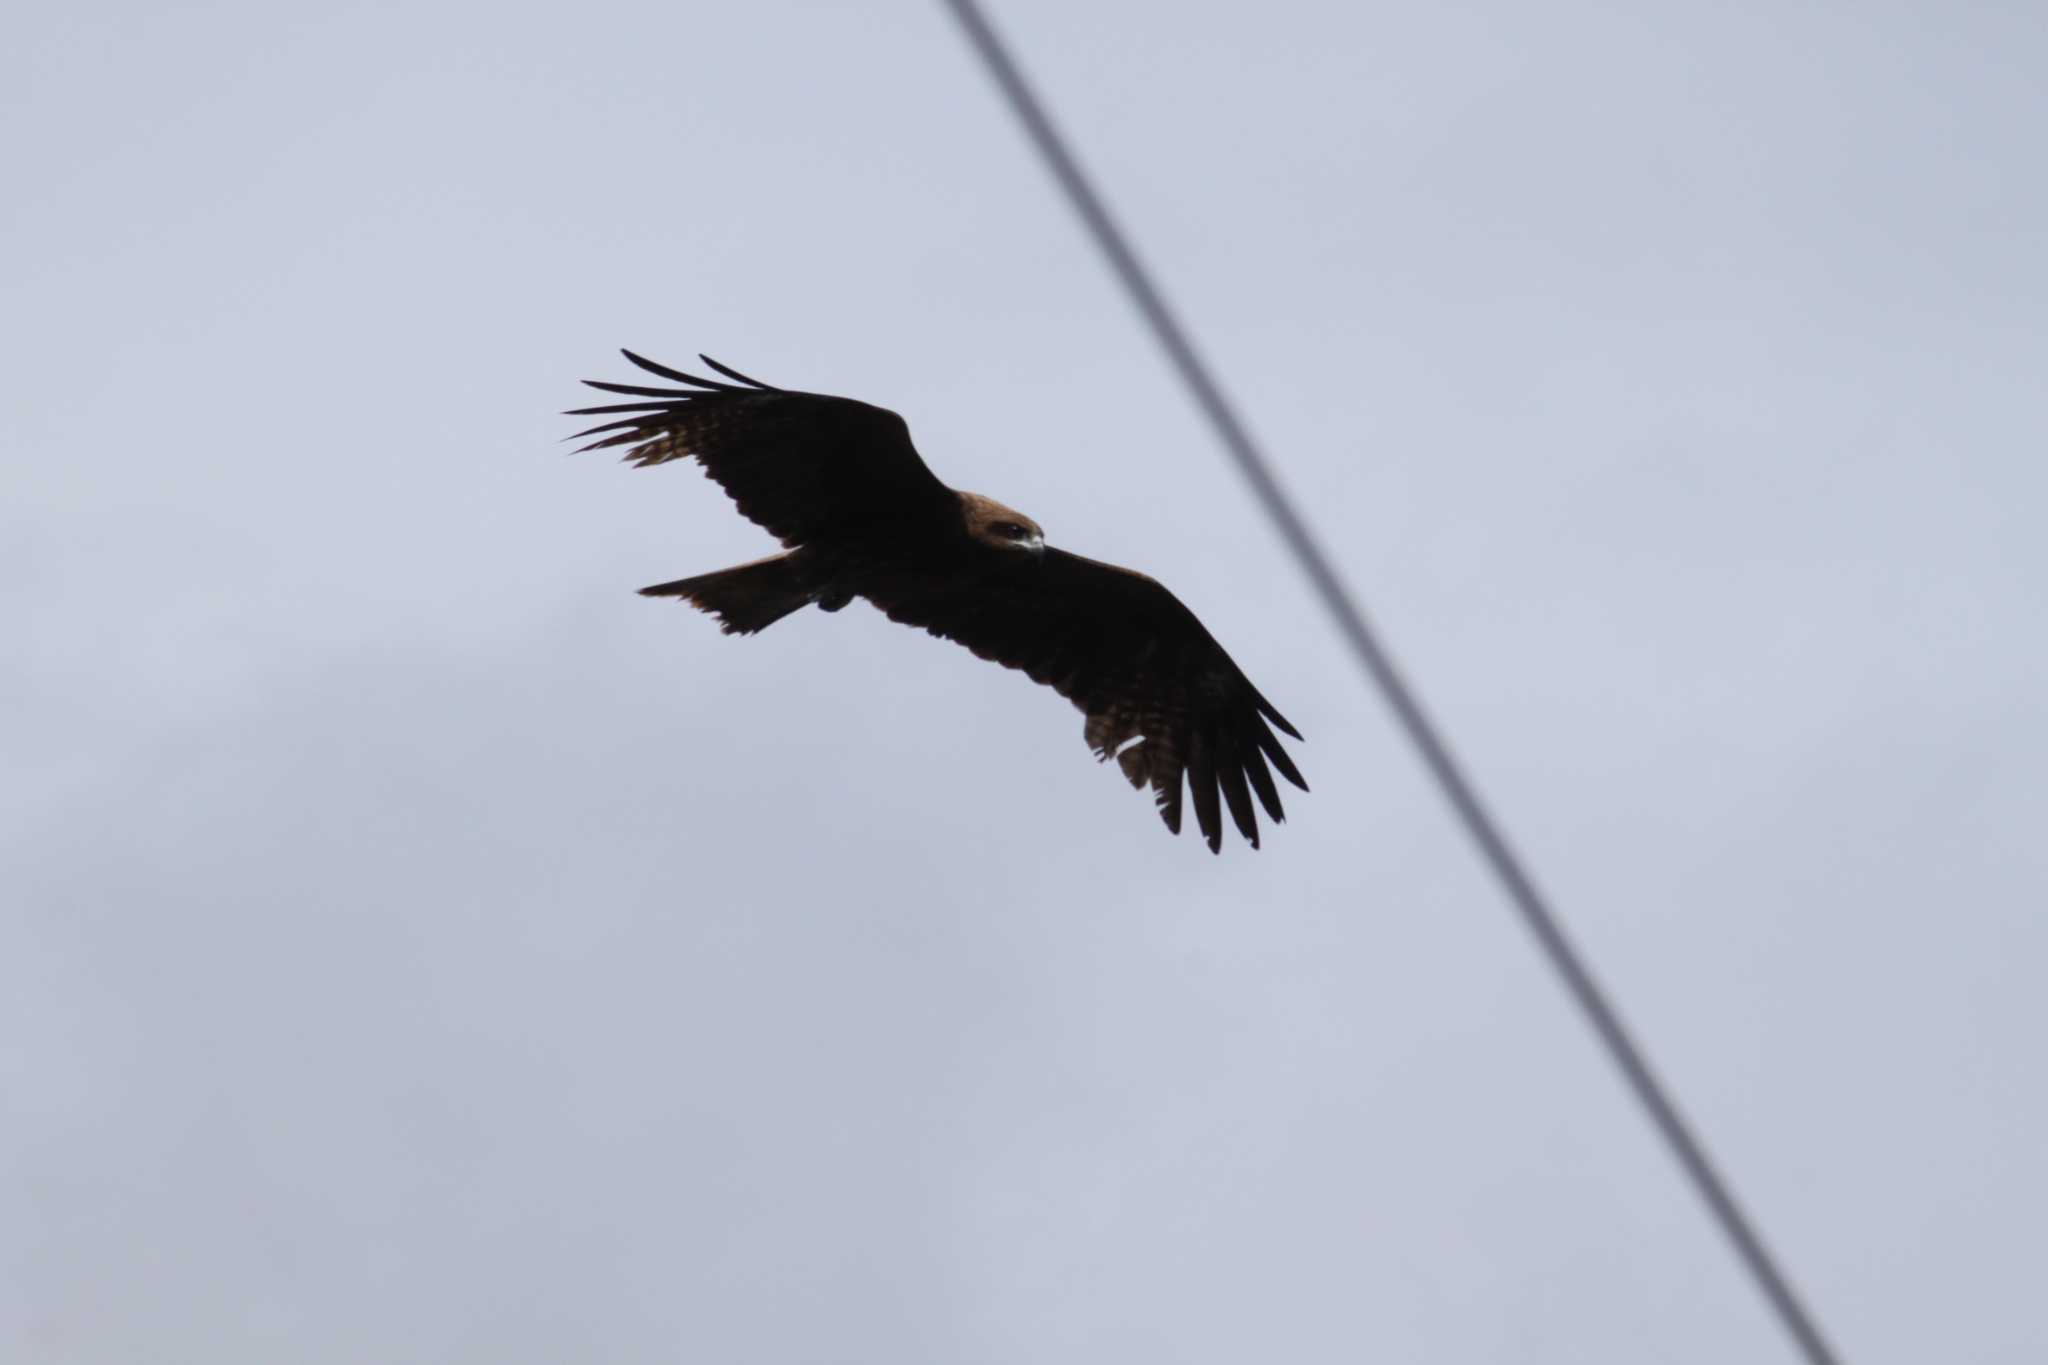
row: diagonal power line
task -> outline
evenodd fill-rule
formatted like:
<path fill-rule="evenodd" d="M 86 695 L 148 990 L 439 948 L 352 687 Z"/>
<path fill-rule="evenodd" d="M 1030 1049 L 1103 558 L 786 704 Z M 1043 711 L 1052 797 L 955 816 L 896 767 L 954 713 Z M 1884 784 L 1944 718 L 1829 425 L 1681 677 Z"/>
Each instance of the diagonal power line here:
<path fill-rule="evenodd" d="M 1179 322 L 976 0 L 944 0 L 1153 334 L 1296 558 L 1362 667 L 1376 685 L 1481 855 L 1725 1236 L 1810 1365 L 1841 1363 L 1613 1006 L 1403 676 L 1199 355 Z"/>

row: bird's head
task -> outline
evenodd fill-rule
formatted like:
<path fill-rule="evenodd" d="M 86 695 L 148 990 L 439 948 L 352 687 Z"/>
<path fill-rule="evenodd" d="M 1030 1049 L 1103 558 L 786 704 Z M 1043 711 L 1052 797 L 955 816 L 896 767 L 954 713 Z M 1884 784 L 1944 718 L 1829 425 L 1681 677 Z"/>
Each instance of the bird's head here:
<path fill-rule="evenodd" d="M 1041 555 L 1045 548 L 1044 533 L 1037 523 L 1025 515 L 981 495 L 963 492 L 960 496 L 966 529 L 971 538 L 995 548 Z"/>

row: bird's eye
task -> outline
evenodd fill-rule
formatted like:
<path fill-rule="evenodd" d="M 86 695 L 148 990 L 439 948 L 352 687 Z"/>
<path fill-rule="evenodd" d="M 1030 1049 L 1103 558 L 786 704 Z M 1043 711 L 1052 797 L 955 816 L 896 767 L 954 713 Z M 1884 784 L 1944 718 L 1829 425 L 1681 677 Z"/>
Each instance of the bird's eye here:
<path fill-rule="evenodd" d="M 1013 539 L 1021 539 L 1026 537 L 1027 533 L 1024 527 L 1016 523 L 1004 522 L 998 524 L 995 529 L 1003 536 Z"/>

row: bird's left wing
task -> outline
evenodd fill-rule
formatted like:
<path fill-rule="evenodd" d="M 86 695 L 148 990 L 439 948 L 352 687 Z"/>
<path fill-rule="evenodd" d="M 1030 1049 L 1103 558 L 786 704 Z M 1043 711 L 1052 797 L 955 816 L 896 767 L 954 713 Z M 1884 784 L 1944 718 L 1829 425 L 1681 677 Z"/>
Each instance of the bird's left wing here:
<path fill-rule="evenodd" d="M 605 415 L 613 418 L 576 435 L 597 437 L 580 450 L 626 447 L 626 458 L 639 467 L 694 456 L 748 517 L 791 547 L 827 536 L 838 527 L 952 514 L 958 503 L 915 451 L 905 421 L 895 412 L 848 398 L 782 390 L 755 381 L 707 357 L 699 357 L 725 380 L 705 380 L 624 351 L 626 358 L 641 369 L 674 382 L 673 388 L 585 380 L 588 386 L 635 400 L 573 410 L 570 415 Z"/>
<path fill-rule="evenodd" d="M 1267 722 L 1299 740 L 1299 733 L 1252 685 L 1194 614 L 1158 582 L 1144 575 L 1049 548 L 1041 556 L 1005 555 L 984 573 L 943 582 L 908 580 L 866 593 L 890 618 L 962 644 L 982 658 L 1018 669 L 1071 700 L 1087 717 L 1083 736 L 1100 759 L 1115 758 L 1134 788 L 1150 787 L 1161 818 L 1177 834 L 1181 828 L 1183 775 L 1201 831 L 1213 852 L 1221 849 L 1223 805 L 1250 846 L 1259 845 L 1253 794 L 1275 823 L 1285 818 L 1270 766 L 1304 792 L 1307 785 Z"/>

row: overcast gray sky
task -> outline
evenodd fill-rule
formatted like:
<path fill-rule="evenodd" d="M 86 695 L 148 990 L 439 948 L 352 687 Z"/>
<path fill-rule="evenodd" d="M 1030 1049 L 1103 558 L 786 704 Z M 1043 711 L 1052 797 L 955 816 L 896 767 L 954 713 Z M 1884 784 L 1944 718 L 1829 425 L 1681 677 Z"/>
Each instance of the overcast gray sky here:
<path fill-rule="evenodd" d="M 1143 337 L 936 4 L 41 5 L 16 15 L 0 64 L 6 495 L 0 502 L 0 1104 L 0 1359 L 41 1362 L 1076 1361 L 1730 1362 L 1792 1358 Z M 2048 23 L 2035 5 L 1060 4 L 997 10 L 1297 492 L 1850 1361 L 2040 1362 L 2048 1200 L 2045 597 Z M 623 377 L 619 344 L 898 407 L 942 478 L 1024 508 L 1062 545 L 1164 578 L 1304 731 L 1309 794 L 1258 854 L 1167 837 L 1144 801 L 1091 762 L 1064 701 L 860 606 L 741 640 L 632 588 L 754 557 L 769 543 L 694 472 L 563 453 L 578 377 Z"/>

